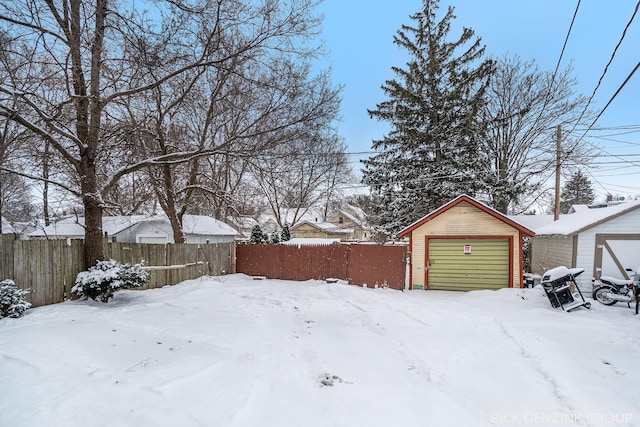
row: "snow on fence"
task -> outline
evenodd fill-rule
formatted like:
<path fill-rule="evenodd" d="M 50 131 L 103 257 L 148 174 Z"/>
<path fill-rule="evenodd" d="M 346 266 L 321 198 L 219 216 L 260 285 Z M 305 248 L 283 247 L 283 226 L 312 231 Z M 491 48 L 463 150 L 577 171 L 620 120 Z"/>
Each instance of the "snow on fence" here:
<path fill-rule="evenodd" d="M 86 269 L 83 260 L 84 241 L 80 240 L 15 240 L 14 235 L 0 235 L 0 280 L 13 279 L 19 289 L 32 289 L 27 299 L 36 307 L 61 302 L 70 297 L 69 293 L 78 273 Z M 145 244 L 109 242 L 105 239 L 104 244 L 105 259 L 114 259 L 122 263 L 140 264 L 143 260 L 151 276 L 149 283 L 141 289 L 157 288 L 206 275 L 216 276 L 233 272 L 233 261 L 235 257 L 235 243 L 203 244 Z"/>
<path fill-rule="evenodd" d="M 254 276 L 263 276 L 274 279 L 299 280 L 338 278 L 355 285 L 380 286 L 387 286 L 394 289 L 403 289 L 405 285 L 407 247 L 402 245 L 388 246 L 364 244 L 348 244 L 305 246 L 307 245 L 265 245 L 241 244 L 236 247 L 236 272 Z"/>

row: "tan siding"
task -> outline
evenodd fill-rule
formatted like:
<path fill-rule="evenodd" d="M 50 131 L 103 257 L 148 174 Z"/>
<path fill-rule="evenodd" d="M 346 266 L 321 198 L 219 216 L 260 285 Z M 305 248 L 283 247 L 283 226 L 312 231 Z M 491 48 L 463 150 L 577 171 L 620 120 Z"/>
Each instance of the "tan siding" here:
<path fill-rule="evenodd" d="M 571 236 L 549 237 L 541 236 L 543 237 L 535 237 L 532 242 L 532 272 L 536 274 L 543 274 L 545 271 L 558 266 L 563 266 L 572 267 L 573 239 Z"/>
<path fill-rule="evenodd" d="M 412 276 L 411 283 L 415 285 L 424 286 L 425 260 L 425 235 L 438 236 L 493 236 L 513 236 L 513 262 L 512 269 L 513 275 L 512 280 L 514 287 L 521 287 L 520 267 L 521 253 L 521 244 L 518 230 L 466 202 L 462 202 L 412 231 L 412 263 L 411 270 Z"/>
<path fill-rule="evenodd" d="M 334 233 L 328 232 L 313 226 L 309 224 L 304 223 L 291 229 L 291 233 L 292 237 L 303 238 L 335 238 L 343 240 L 347 240 L 351 236 L 347 233 Z"/>
<path fill-rule="evenodd" d="M 370 240 L 370 231 L 366 230 L 359 224 L 353 221 L 346 216 L 343 216 L 343 221 L 341 224 L 339 221 L 339 214 L 329 220 L 330 223 L 340 228 L 345 229 L 352 229 L 354 234 L 347 234 L 341 235 L 343 239 L 351 238 L 354 240 Z"/>

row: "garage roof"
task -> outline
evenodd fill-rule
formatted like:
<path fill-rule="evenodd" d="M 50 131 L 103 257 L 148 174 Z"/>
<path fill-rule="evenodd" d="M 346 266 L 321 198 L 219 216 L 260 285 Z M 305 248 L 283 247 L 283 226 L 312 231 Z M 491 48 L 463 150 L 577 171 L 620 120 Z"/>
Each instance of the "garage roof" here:
<path fill-rule="evenodd" d="M 627 202 L 612 206 L 579 210 L 571 214 L 561 215 L 558 221 L 551 222 L 536 229 L 535 232 L 538 235 L 560 235 L 565 236 L 578 234 L 586 230 L 626 214 L 640 208 L 640 200 Z"/>
<path fill-rule="evenodd" d="M 461 203 L 464 202 L 468 203 L 482 211 L 518 230 L 529 237 L 533 237 L 535 233 L 522 225 L 508 218 L 507 216 L 480 202 L 467 195 L 461 195 L 415 222 L 399 232 L 398 237 L 405 237 L 415 229 L 421 226 L 428 221 L 438 216 Z"/>

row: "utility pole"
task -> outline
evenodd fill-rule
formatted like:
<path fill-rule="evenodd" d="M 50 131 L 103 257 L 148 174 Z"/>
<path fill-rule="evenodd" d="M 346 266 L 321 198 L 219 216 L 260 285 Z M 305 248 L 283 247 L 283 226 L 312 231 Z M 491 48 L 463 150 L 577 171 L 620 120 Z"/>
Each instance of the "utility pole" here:
<path fill-rule="evenodd" d="M 555 192 L 554 215 L 554 221 L 557 221 L 559 219 L 560 209 L 560 181 L 561 159 L 561 125 L 557 125 L 557 133 L 556 156 L 555 184 Z"/>

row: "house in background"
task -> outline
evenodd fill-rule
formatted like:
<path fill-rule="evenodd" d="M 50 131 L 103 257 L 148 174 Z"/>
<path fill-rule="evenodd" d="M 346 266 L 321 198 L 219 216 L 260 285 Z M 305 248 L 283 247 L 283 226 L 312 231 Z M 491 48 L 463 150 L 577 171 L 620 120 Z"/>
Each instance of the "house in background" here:
<path fill-rule="evenodd" d="M 279 216 L 289 225 L 292 238 L 309 238 L 340 239 L 340 241 L 366 241 L 371 240 L 372 230 L 367 224 L 366 215 L 362 209 L 344 203 L 340 210 L 326 218 L 324 209 L 299 209 L 296 216 L 296 209 L 283 209 Z M 263 232 L 270 234 L 274 231 L 281 231 L 273 213 L 269 210 L 262 213 L 257 220 Z"/>
<path fill-rule="evenodd" d="M 339 211 L 328 219 L 328 222 L 340 228 L 351 230 L 350 240 L 355 241 L 371 241 L 373 230 L 368 224 L 366 214 L 361 208 L 348 204 L 344 204 Z"/>
<path fill-rule="evenodd" d="M 234 227 L 238 232 L 238 236 L 236 236 L 236 240 L 241 241 L 247 241 L 250 239 L 253 228 L 257 225 L 259 225 L 257 220 L 252 217 L 248 216 L 229 216 L 226 220 L 228 224 Z"/>
<path fill-rule="evenodd" d="M 22 222 L 10 221 L 4 217 L 0 217 L 1 226 L 1 230 L 2 234 L 15 234 L 18 239 L 22 240 L 26 240 L 28 234 L 36 230 L 34 223 L 30 222 Z"/>
<path fill-rule="evenodd" d="M 557 221 L 553 221 L 553 216 L 549 215 L 530 216 L 526 215 L 512 216 L 512 219 L 532 229 L 536 233 L 531 243 L 531 265 L 532 273 L 541 275 L 547 270 L 560 265 L 585 269 L 585 273 L 577 277 L 577 283 L 584 291 L 590 291 L 592 286 L 591 278 L 602 275 L 623 278 L 628 277 L 625 268 L 636 269 L 640 264 L 640 200 L 612 205 L 586 207 L 581 205 L 574 207 L 569 214 L 561 215 Z"/>
<path fill-rule="evenodd" d="M 103 233 L 117 242 L 140 243 L 157 243 L 161 244 L 174 243 L 173 233 L 168 217 L 161 215 L 148 216 L 144 215 L 135 215 L 131 216 L 103 216 Z M 208 216 L 192 215 L 183 215 L 183 231 L 185 238 L 185 243 L 220 243 L 233 242 L 238 232 L 233 228 L 225 223 Z M 70 217 L 28 234 L 28 239 L 84 239 L 84 217 Z"/>
<path fill-rule="evenodd" d="M 341 241 L 349 241 L 353 240 L 354 230 L 350 228 L 341 228 L 329 222 L 314 222 L 307 220 L 300 222 L 290 228 L 291 237 L 296 239 L 305 238 L 338 239 Z"/>

